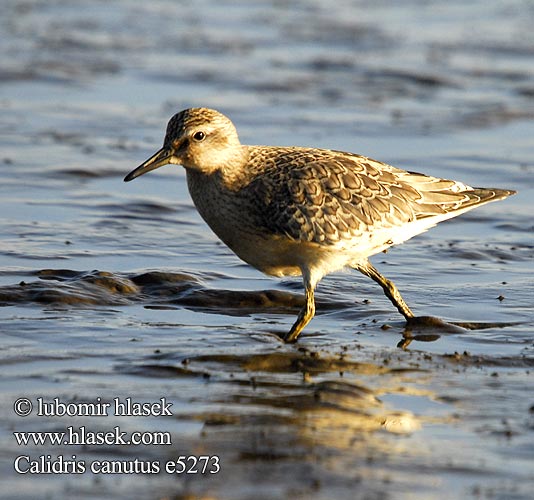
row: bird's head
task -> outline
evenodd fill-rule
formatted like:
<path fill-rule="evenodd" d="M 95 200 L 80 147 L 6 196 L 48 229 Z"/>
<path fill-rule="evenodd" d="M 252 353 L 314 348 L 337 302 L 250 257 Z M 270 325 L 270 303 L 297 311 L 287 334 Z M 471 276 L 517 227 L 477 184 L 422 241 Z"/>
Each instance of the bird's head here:
<path fill-rule="evenodd" d="M 191 108 L 180 112 L 173 116 L 168 123 L 163 147 L 147 160 L 127 175 L 124 180 L 128 182 L 148 172 L 168 164 L 181 165 L 187 169 L 201 172 L 208 175 L 214 172 L 239 164 L 242 160 L 244 153 L 235 128 L 232 122 L 225 116 L 217 111 L 206 108 Z"/>

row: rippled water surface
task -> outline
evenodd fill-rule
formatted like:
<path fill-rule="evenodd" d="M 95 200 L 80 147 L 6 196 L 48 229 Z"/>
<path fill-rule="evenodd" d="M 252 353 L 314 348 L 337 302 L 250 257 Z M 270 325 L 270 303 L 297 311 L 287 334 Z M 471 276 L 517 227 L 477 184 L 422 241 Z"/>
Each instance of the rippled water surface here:
<path fill-rule="evenodd" d="M 342 498 L 531 498 L 534 487 L 534 268 L 533 208 L 534 188 L 534 7 L 520 0 L 372 2 L 362 0 L 290 2 L 53 1 L 9 0 L 2 5 L 0 59 L 0 316 L 1 473 L 3 498 L 219 498 L 223 499 Z M 168 167 L 125 185 L 122 177 L 160 147 L 167 119 L 178 110 L 193 106 L 215 107 L 233 119 L 244 143 L 317 146 L 358 152 L 408 169 L 456 179 L 475 185 L 519 190 L 515 197 L 477 209 L 372 259 L 376 266 L 397 284 L 416 314 L 433 315 L 470 327 L 406 331 L 401 318 L 375 284 L 357 273 L 340 273 L 324 278 L 317 290 L 318 314 L 295 345 L 283 345 L 277 336 L 288 330 L 303 301 L 300 280 L 267 278 L 238 260 L 204 225 L 190 201 L 182 167 Z M 54 460 L 164 463 L 192 455 L 219 456 L 219 474 L 125 474 L 16 474 L 15 458 Z M 95 431 L 170 432 L 172 445 L 17 445 L 13 432 L 65 430 L 69 426 Z M 38 398 L 74 403 L 103 401 L 172 402 L 172 416 L 45 417 L 37 414 Z M 35 405 L 30 417 L 16 416 L 12 404 L 23 396 Z"/>

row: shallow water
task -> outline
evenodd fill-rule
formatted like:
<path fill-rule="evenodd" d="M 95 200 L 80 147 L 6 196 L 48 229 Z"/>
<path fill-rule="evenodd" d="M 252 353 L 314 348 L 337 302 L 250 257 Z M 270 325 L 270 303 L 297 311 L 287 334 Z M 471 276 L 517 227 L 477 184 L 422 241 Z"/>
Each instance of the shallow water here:
<path fill-rule="evenodd" d="M 534 367 L 534 226 L 532 220 L 534 136 L 534 7 L 519 1 L 434 2 L 342 1 L 334 9 L 326 2 L 169 2 L 12 1 L 2 7 L 0 55 L 0 172 L 1 438 L 0 465 L 4 498 L 387 498 L 530 498 L 534 483 L 534 404 L 532 371 Z M 517 189 L 518 195 L 468 213 L 372 260 L 397 285 L 416 313 L 472 324 L 472 329 L 439 327 L 409 331 L 376 284 L 355 273 L 339 273 L 323 279 L 317 291 L 318 312 L 296 345 L 283 345 L 277 336 L 288 329 L 302 302 L 300 281 L 267 278 L 239 261 L 206 227 L 192 206 L 181 167 L 168 167 L 125 185 L 121 179 L 160 146 L 167 118 L 180 109 L 200 105 L 218 108 L 233 119 L 244 143 L 318 146 L 357 152 L 406 168 L 482 186 Z M 221 472 L 213 474 L 15 474 L 13 463 L 21 455 L 82 460 L 87 464 L 105 460 L 164 464 L 181 456 L 219 455 Z M 44 417 L 17 417 L 12 406 L 19 397 L 67 402 L 123 401 L 172 402 L 172 416 Z M 69 426 L 97 431 L 163 431 L 171 433 L 172 445 L 17 445 L 13 431 L 62 431 Z"/>

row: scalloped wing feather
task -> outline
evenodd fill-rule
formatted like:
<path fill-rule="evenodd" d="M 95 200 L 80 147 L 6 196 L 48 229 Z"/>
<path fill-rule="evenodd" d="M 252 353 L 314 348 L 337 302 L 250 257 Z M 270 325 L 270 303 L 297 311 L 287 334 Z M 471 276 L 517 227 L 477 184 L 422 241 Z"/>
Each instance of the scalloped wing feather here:
<path fill-rule="evenodd" d="M 514 192 L 495 189 L 473 188 L 462 183 L 402 170 L 363 156 L 336 151 L 306 148 L 275 148 L 263 147 L 250 147 L 249 175 L 251 180 L 248 188 L 254 190 L 258 207 L 258 223 L 272 233 L 287 236 L 294 240 L 331 245 L 346 244 L 374 233 L 379 234 L 382 248 L 405 240 L 446 219 L 453 217 L 484 203 L 504 198 Z M 401 228 L 405 228 L 406 239 L 402 237 Z"/>

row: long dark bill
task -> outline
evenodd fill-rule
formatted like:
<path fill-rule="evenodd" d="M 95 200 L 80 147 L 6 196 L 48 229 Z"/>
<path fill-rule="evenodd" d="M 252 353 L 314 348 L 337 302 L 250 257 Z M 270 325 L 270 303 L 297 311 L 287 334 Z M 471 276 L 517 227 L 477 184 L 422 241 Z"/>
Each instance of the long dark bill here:
<path fill-rule="evenodd" d="M 168 164 L 170 163 L 170 159 L 173 153 L 170 149 L 162 148 L 161 149 L 139 166 L 132 171 L 124 178 L 124 182 L 128 182 L 146 173 Z"/>

